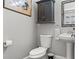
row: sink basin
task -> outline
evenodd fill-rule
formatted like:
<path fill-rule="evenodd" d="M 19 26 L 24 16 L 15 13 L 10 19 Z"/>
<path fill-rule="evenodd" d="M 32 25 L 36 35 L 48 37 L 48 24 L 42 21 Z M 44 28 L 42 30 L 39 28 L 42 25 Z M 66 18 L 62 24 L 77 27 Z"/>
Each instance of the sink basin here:
<path fill-rule="evenodd" d="M 59 38 L 59 40 L 66 42 L 75 42 L 75 35 L 71 33 L 63 33 L 58 36 Z"/>

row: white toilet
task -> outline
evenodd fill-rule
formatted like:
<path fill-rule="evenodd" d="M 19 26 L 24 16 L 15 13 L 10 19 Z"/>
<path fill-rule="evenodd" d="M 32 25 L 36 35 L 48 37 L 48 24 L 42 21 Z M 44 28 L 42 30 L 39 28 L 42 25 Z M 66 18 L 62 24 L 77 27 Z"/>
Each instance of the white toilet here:
<path fill-rule="evenodd" d="M 40 40 L 41 46 L 30 51 L 29 54 L 30 58 L 39 58 L 45 55 L 48 48 L 50 48 L 51 44 L 51 41 L 52 35 L 40 35 Z"/>

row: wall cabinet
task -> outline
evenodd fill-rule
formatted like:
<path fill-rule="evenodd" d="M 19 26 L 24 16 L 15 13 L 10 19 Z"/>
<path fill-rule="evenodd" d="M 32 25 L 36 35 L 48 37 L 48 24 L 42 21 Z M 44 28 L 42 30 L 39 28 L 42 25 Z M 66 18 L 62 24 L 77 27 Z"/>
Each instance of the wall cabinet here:
<path fill-rule="evenodd" d="M 54 23 L 54 1 L 52 0 L 43 0 L 45 1 L 41 1 L 37 2 L 38 6 L 38 12 L 37 23 Z"/>

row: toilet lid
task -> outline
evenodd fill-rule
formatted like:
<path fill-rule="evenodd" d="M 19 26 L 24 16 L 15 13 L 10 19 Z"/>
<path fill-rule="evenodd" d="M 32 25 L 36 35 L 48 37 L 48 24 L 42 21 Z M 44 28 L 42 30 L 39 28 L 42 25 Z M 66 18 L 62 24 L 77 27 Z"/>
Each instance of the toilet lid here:
<path fill-rule="evenodd" d="M 35 55 L 40 54 L 46 51 L 46 48 L 42 47 L 38 47 L 40 48 L 36 48 L 32 50 L 31 49 L 30 55 Z"/>

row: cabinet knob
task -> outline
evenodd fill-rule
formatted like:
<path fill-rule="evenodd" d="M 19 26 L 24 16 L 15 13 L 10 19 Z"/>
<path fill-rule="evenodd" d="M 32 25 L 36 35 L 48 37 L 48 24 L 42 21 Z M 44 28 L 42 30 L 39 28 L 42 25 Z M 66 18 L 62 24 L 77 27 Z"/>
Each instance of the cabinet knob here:
<path fill-rule="evenodd" d="M 43 15 L 42 20 L 45 21 L 46 17 L 44 16 Z"/>

